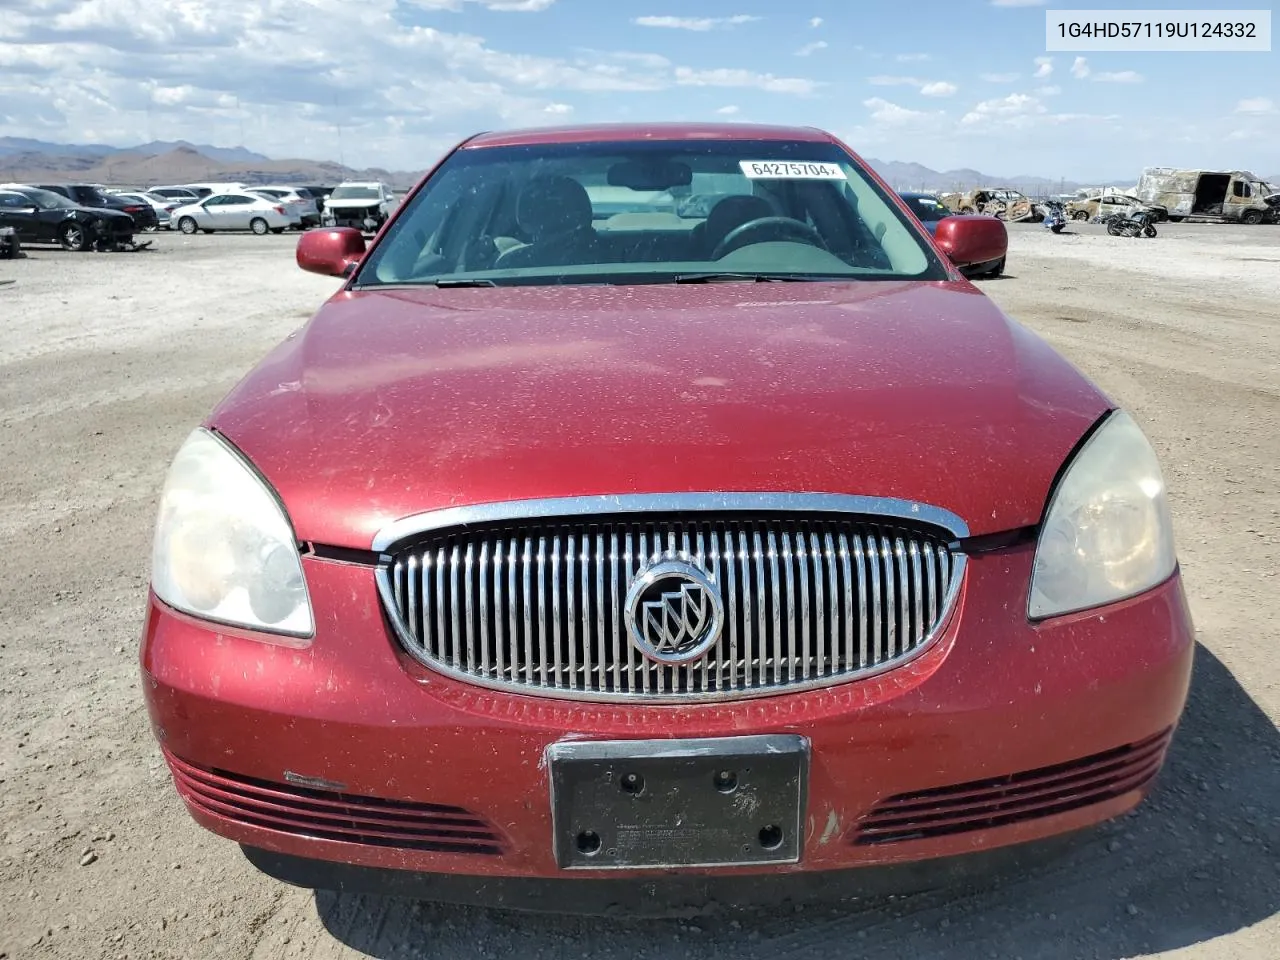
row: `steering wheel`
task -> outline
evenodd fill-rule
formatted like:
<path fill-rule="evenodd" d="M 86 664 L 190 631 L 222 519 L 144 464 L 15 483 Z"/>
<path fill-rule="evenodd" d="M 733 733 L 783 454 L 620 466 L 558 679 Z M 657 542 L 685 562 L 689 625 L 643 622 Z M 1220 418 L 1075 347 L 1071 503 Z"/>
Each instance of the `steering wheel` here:
<path fill-rule="evenodd" d="M 801 221 L 789 217 L 770 216 L 757 218 L 740 225 L 728 233 L 719 243 L 710 256 L 710 260 L 716 260 L 743 246 L 768 240 L 797 240 L 826 250 L 826 245 L 822 237 L 815 228 Z"/>

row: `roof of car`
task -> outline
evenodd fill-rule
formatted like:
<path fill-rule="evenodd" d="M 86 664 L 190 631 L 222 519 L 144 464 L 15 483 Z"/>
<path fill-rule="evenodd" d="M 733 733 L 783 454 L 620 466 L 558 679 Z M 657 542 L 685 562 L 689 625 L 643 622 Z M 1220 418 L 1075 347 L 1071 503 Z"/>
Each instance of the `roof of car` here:
<path fill-rule="evenodd" d="M 599 124 L 530 128 L 479 134 L 466 142 L 466 148 L 567 143 L 654 140 L 769 140 L 823 142 L 833 140 L 830 134 L 815 128 L 732 123 L 650 123 L 646 124 Z"/>

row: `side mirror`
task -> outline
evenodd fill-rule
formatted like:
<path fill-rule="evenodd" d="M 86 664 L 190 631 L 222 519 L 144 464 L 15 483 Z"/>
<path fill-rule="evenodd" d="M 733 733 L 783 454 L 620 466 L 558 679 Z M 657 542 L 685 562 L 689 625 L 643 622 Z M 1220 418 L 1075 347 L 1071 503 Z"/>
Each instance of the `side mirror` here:
<path fill-rule="evenodd" d="M 1006 255 L 1008 246 L 1008 234 L 1004 222 L 994 217 L 979 215 L 958 215 L 944 218 L 938 222 L 935 233 L 935 243 L 957 267 L 961 267 L 999 260 Z"/>
<path fill-rule="evenodd" d="M 296 262 L 301 269 L 326 276 L 346 277 L 362 258 L 366 250 L 364 238 L 361 232 L 354 228 L 341 227 L 335 228 L 315 229 L 305 232 L 300 239 L 296 251 Z"/>

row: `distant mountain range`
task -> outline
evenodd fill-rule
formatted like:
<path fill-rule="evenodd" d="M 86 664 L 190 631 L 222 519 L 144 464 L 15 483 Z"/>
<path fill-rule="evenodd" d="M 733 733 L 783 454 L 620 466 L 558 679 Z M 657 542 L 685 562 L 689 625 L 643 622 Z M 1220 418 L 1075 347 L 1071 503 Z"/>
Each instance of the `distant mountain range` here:
<path fill-rule="evenodd" d="M 1013 188 L 1029 195 L 1041 195 L 1061 193 L 1072 193 L 1079 189 L 1106 186 L 1131 186 L 1137 183 L 1138 173 L 1116 179 L 1088 182 L 1082 182 L 1031 175 L 1005 176 L 994 176 L 969 168 L 964 168 L 939 172 L 917 163 L 890 161 L 886 162 L 867 157 L 866 161 L 896 190 L 930 192 L 963 191 L 983 186 Z"/>
<path fill-rule="evenodd" d="M 0 180 L 75 180 L 134 187 L 195 181 L 235 180 L 247 183 L 286 182 L 335 183 L 345 179 L 380 179 L 401 190 L 414 184 L 421 173 L 372 168 L 358 171 L 332 162 L 301 159 L 274 160 L 241 146 L 223 147 L 179 141 L 154 141 L 125 149 L 101 144 L 61 144 L 16 137 L 0 137 Z M 1030 195 L 1071 193 L 1083 188 L 1105 186 L 1131 186 L 1137 182 L 1137 173 L 1115 179 L 1086 183 L 1031 175 L 995 176 L 967 168 L 939 172 L 922 164 L 866 158 L 868 163 L 895 189 L 929 191 L 966 190 L 981 186 L 1014 188 Z M 1280 174 L 1266 179 L 1280 183 Z"/>
<path fill-rule="evenodd" d="M 59 144 L 23 138 L 0 137 L 0 181 L 82 181 L 117 186 L 141 187 L 175 183 L 210 181 L 236 181 L 246 183 L 283 182 L 333 184 L 349 179 L 382 180 L 399 189 L 408 189 L 421 175 L 416 172 L 390 171 L 379 168 L 359 170 L 331 162 L 300 159 L 275 160 L 241 147 L 223 147 L 193 144 L 183 141 L 155 141 L 126 149 L 99 144 Z"/>
<path fill-rule="evenodd" d="M 193 144 L 183 140 L 175 141 L 156 141 L 127 148 L 122 148 L 99 144 L 61 144 L 16 137 L 0 137 L 0 157 L 24 153 L 64 157 L 101 158 L 118 154 L 141 154 L 147 156 L 156 156 L 181 148 L 192 150 L 206 157 L 226 163 L 255 162 L 268 161 L 270 158 L 242 147 L 226 148 L 203 144 Z"/>

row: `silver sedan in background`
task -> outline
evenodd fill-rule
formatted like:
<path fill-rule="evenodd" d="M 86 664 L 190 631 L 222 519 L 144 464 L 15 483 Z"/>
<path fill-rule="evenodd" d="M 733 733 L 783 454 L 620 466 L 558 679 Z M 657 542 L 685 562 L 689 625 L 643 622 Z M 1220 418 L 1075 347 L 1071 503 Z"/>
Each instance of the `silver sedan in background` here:
<path fill-rule="evenodd" d="M 260 235 L 270 232 L 278 234 L 300 222 L 298 215 L 276 201 L 246 192 L 230 192 L 211 195 L 198 202 L 177 208 L 170 213 L 171 223 L 184 233 L 247 230 Z"/>

